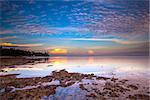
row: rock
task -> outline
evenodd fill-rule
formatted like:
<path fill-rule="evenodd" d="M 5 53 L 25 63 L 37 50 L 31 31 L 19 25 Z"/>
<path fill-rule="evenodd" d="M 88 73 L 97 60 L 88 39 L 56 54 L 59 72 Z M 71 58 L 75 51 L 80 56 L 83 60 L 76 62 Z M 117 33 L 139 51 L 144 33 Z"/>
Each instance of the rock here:
<path fill-rule="evenodd" d="M 124 84 L 129 80 L 123 79 L 125 80 L 123 80 L 118 81 L 122 84 Z"/>
<path fill-rule="evenodd" d="M 53 71 L 52 73 L 54 78 L 59 79 L 67 77 L 72 77 L 70 76 L 72 75 L 65 70 L 60 70 L 59 72 Z"/>
<path fill-rule="evenodd" d="M 83 84 L 79 84 L 79 87 L 83 90 L 87 90 L 84 86 Z"/>
<path fill-rule="evenodd" d="M 62 88 L 63 87 L 67 87 L 72 85 L 76 82 L 67 82 L 69 83 L 63 82 L 65 83 L 61 83 Z"/>
<path fill-rule="evenodd" d="M 1 68 L 0 72 L 8 72 L 6 71 L 2 69 Z"/>
<path fill-rule="evenodd" d="M 13 88 L 11 87 L 7 87 L 6 89 L 5 87 L 5 92 L 9 92 L 13 90 Z"/>
<path fill-rule="evenodd" d="M 103 77 L 96 77 L 97 80 L 107 80 L 111 78 Z"/>
<path fill-rule="evenodd" d="M 91 93 L 91 94 L 85 96 L 95 98 L 97 97 L 95 93 Z"/>
<path fill-rule="evenodd" d="M 46 67 L 52 67 L 54 65 L 49 65 Z"/>
<path fill-rule="evenodd" d="M 111 78 L 111 81 L 116 82 L 117 79 L 118 81 L 118 78 L 113 78 L 115 77 Z"/>
<path fill-rule="evenodd" d="M 149 95 L 141 94 L 136 94 L 134 95 L 130 95 L 126 98 L 128 98 L 132 100 L 150 100 L 150 96 Z"/>
<path fill-rule="evenodd" d="M 139 88 L 137 86 L 133 85 L 129 85 L 126 87 L 136 90 Z"/>
<path fill-rule="evenodd" d="M 9 68 L 15 68 L 15 66 L 9 66 Z"/>

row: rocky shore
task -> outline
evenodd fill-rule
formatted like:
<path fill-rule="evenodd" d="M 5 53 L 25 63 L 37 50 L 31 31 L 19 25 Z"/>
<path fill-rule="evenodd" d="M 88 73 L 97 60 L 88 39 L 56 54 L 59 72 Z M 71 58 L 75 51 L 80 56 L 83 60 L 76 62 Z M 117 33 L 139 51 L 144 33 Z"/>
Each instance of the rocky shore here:
<path fill-rule="evenodd" d="M 148 84 L 147 86 L 143 86 L 137 83 L 132 84 L 129 80 L 125 79 L 121 79 L 114 77 L 108 77 L 96 76 L 92 74 L 70 73 L 65 70 L 61 70 L 59 71 L 53 71 L 52 74 L 44 77 L 23 78 L 16 78 L 17 74 L 6 75 L 0 76 L 0 96 L 1 100 L 14 100 L 12 99 L 18 100 L 22 99 L 23 100 L 39 100 L 43 99 L 48 100 L 46 99 L 55 100 L 61 100 L 61 96 L 62 97 L 66 100 L 74 100 L 74 98 L 80 98 L 80 100 L 99 100 L 99 99 L 103 100 L 112 99 L 116 100 L 117 99 L 122 100 L 126 99 L 127 100 L 149 100 L 150 98 L 150 94 Z"/>
<path fill-rule="evenodd" d="M 40 57 L 42 58 L 38 57 L 32 57 L 18 56 L 15 57 L 11 56 L 6 57 L 8 56 L 3 56 L 5 57 L 0 57 L 0 63 L 1 61 L 0 65 L 0 73 L 1 72 L 3 71 L 1 69 L 4 68 L 10 67 L 8 68 L 12 67 L 16 67 L 14 66 L 16 65 L 31 64 L 31 65 L 44 62 L 47 62 L 48 58 L 46 57 L 44 58 Z"/>

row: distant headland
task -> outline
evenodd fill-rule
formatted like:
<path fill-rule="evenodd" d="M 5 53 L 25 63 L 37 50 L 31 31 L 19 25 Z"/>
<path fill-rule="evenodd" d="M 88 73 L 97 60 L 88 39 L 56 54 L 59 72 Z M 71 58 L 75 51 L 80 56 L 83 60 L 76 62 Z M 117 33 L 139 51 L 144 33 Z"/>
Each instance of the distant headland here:
<path fill-rule="evenodd" d="M 24 50 L 13 48 L 5 48 L 1 46 L 0 47 L 0 56 L 49 56 L 49 54 L 45 52 L 45 53 L 40 52 L 36 52 L 32 51 Z"/>

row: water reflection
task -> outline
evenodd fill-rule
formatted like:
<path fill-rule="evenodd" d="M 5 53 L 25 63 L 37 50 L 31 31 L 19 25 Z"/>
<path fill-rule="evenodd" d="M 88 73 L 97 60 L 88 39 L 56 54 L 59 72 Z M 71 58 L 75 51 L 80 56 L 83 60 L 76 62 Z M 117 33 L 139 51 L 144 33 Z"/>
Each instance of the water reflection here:
<path fill-rule="evenodd" d="M 148 67 L 148 57 L 50 57 L 48 58 L 40 58 L 40 60 L 35 60 L 35 62 L 29 63 L 22 65 L 17 65 L 14 67 L 8 67 L 3 69 L 9 72 L 7 73 L 18 73 L 21 75 L 18 77 L 27 77 L 40 76 L 44 76 L 49 75 L 52 71 L 57 70 L 65 69 L 70 72 L 88 73 L 92 73 L 100 75 L 113 75 L 111 74 L 119 75 L 136 74 L 141 75 L 145 74 L 146 75 L 150 75 L 148 74 L 150 71 Z M 1 74 L 5 74 L 3 73 L 1 72 Z M 33 62 L 33 57 L 32 60 Z"/>
<path fill-rule="evenodd" d="M 94 64 L 94 57 L 88 57 L 88 64 Z"/>
<path fill-rule="evenodd" d="M 48 63 L 50 63 L 54 65 L 56 65 L 67 64 L 68 60 L 67 57 L 51 57 L 48 59 Z"/>

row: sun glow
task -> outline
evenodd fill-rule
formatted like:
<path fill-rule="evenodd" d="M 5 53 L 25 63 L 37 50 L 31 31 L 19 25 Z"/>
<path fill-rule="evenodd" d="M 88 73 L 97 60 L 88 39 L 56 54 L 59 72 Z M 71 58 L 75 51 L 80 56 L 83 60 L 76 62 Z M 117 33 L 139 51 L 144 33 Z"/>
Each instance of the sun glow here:
<path fill-rule="evenodd" d="M 88 50 L 88 54 L 92 55 L 93 53 L 94 55 L 94 51 L 92 50 Z"/>
<path fill-rule="evenodd" d="M 60 49 L 56 48 L 58 49 L 53 49 L 48 52 L 51 54 L 57 54 L 55 55 L 61 54 L 59 55 L 63 54 L 67 54 L 68 52 L 68 50 L 66 49 Z"/>

